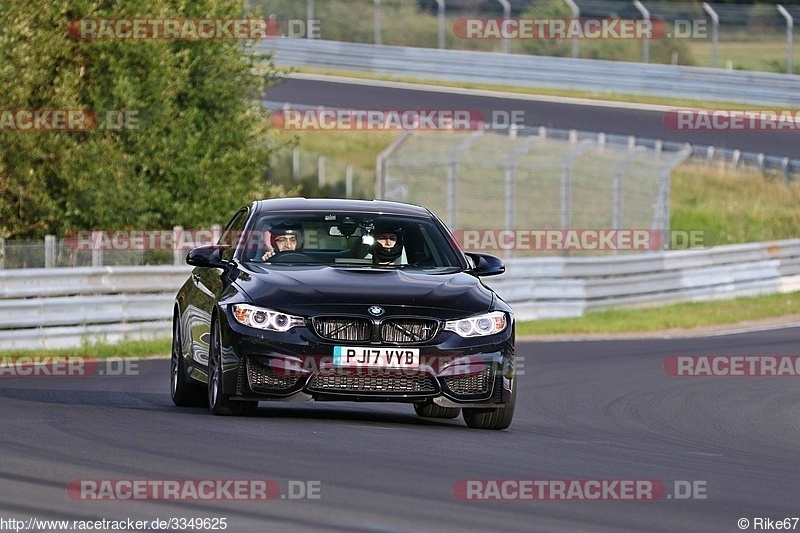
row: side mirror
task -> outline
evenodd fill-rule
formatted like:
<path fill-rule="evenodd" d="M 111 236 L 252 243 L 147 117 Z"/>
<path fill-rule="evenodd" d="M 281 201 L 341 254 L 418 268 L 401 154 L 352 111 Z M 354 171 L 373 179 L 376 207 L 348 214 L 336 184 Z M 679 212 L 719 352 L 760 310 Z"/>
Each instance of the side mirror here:
<path fill-rule="evenodd" d="M 187 253 L 186 261 L 189 265 L 201 267 L 224 268 L 227 266 L 227 262 L 221 259 L 221 251 L 228 248 L 227 246 L 213 245 L 206 245 L 195 248 Z"/>
<path fill-rule="evenodd" d="M 489 276 L 501 274 L 505 272 L 505 266 L 499 258 L 488 254 L 472 253 L 466 253 L 467 257 L 471 260 L 474 266 L 470 271 L 473 274 L 477 276 Z"/>

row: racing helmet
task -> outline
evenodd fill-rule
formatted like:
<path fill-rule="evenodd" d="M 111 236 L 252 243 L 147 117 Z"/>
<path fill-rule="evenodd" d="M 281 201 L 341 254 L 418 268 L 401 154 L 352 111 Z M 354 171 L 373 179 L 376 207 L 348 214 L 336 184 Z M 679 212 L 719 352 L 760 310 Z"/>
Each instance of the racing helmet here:
<path fill-rule="evenodd" d="M 277 238 L 283 236 L 290 235 L 294 235 L 297 241 L 297 243 L 294 251 L 302 251 L 304 242 L 303 237 L 303 230 L 302 226 L 299 222 L 286 220 L 280 223 L 273 224 L 269 226 L 270 240 L 270 245 L 274 251 L 278 252 Z"/>
<path fill-rule="evenodd" d="M 376 226 L 373 236 L 375 239 L 372 245 L 371 253 L 376 260 L 381 263 L 386 263 L 393 262 L 401 256 L 403 247 L 403 234 L 401 226 Z M 392 233 L 396 235 L 396 243 L 391 247 L 386 247 L 380 244 L 377 239 L 378 235 Z"/>

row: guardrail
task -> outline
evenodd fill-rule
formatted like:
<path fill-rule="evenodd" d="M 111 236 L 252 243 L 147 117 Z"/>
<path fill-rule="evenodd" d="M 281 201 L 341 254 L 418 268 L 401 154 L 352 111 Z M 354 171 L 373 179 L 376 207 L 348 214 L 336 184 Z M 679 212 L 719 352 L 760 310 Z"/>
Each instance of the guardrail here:
<path fill-rule="evenodd" d="M 800 290 L 800 238 L 782 241 L 721 246 L 707 249 L 668 251 L 626 256 L 579 258 L 524 258 L 507 260 L 507 272 L 500 277 L 485 279 L 513 308 L 519 320 L 580 316 L 588 311 L 624 307 L 644 307 L 689 301 L 714 300 Z M 13 270 L 0 272 L 0 350 L 19 348 L 31 349 L 75 346 L 98 340 L 110 342 L 170 336 L 173 297 L 190 271 L 189 267 L 156 266 L 152 267 L 120 267 Z"/>
<path fill-rule="evenodd" d="M 518 319 L 527 320 L 546 318 L 581 316 L 588 311 L 613 308 L 644 307 L 692 301 L 714 300 L 800 290 L 800 238 L 782 241 L 721 246 L 707 249 L 668 251 L 626 256 L 579 258 L 524 258 L 507 260 L 507 274 L 486 280 L 514 309 Z"/>
<path fill-rule="evenodd" d="M 0 350 L 75 347 L 84 343 L 101 341 L 113 343 L 123 340 L 137 340 L 169 336 L 171 329 L 172 304 L 177 291 L 192 270 L 187 266 L 150 266 L 146 267 L 96 267 L 16 270 L 0 271 Z"/>
<path fill-rule="evenodd" d="M 397 10 L 413 2 L 389 1 L 382 6 L 382 0 L 349 0 L 347 6 L 355 22 L 342 28 L 334 20 L 329 26 L 330 1 L 322 2 L 321 10 L 326 23 L 322 32 L 321 19 L 315 19 L 315 0 L 306 0 L 305 5 L 301 2 L 270 6 L 271 13 L 281 19 L 295 19 L 293 27 L 287 28 L 289 37 L 317 38 L 335 36 L 341 40 L 366 42 L 368 20 L 373 19 L 373 44 L 384 44 L 384 32 L 397 45 L 438 47 L 439 49 L 463 47 L 465 41 L 456 34 L 457 17 L 469 17 L 473 20 L 519 17 L 535 17 L 543 22 L 555 14 L 533 0 L 501 0 L 480 2 L 473 0 L 436 0 L 436 24 L 432 24 L 434 17 L 432 2 L 428 0 L 429 8 L 420 8 L 425 2 L 418 2 L 414 31 L 410 31 L 408 14 Z M 800 19 L 800 7 L 760 4 L 733 5 L 729 3 L 620 0 L 564 0 L 564 7 L 568 7 L 574 19 L 643 19 L 660 21 L 668 38 L 711 39 L 713 67 L 719 67 L 720 33 L 727 34 L 728 38 L 757 30 L 760 42 L 781 45 L 785 48 L 786 71 L 791 74 L 793 70 L 793 43 L 794 19 Z M 507 36 L 497 35 L 500 50 L 507 54 L 513 47 L 511 41 L 515 36 L 513 22 Z M 641 62 L 649 63 L 651 39 L 642 36 Z M 572 57 L 579 57 L 581 38 L 570 39 L 568 30 L 566 39 L 571 40 Z M 470 43 L 497 47 L 493 38 Z M 735 52 L 728 51 L 726 63 L 732 67 L 736 59 Z M 672 63 L 678 63 L 678 50 L 672 52 Z M 761 61 L 768 64 L 770 54 L 762 54 Z M 559 1 L 548 6 L 552 9 Z"/>
<path fill-rule="evenodd" d="M 352 70 L 433 79 L 509 85 L 527 85 L 540 87 L 725 101 L 755 104 L 800 106 L 800 75 L 731 71 L 708 68 L 524 55 L 390 46 L 307 39 L 277 38 L 258 43 L 262 52 L 275 51 L 276 64 Z"/>

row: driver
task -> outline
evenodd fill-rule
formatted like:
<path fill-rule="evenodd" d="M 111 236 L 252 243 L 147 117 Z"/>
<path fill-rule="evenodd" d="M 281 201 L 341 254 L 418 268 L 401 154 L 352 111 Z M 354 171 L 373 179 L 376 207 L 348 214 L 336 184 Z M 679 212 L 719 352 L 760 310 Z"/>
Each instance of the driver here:
<path fill-rule="evenodd" d="M 278 252 L 293 251 L 301 252 L 303 248 L 303 230 L 302 226 L 299 222 L 285 221 L 279 224 L 274 224 L 269 227 L 269 235 L 271 250 L 264 253 L 261 259 L 265 261 L 272 257 Z"/>

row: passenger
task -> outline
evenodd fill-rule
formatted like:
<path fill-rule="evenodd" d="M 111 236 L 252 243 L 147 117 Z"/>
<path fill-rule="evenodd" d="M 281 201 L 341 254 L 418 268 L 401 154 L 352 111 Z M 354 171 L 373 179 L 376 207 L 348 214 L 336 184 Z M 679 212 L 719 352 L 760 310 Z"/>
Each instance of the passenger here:
<path fill-rule="evenodd" d="M 381 265 L 388 265 L 395 264 L 402 254 L 403 246 L 402 228 L 391 228 L 379 229 L 375 231 L 373 243 L 371 249 L 374 264 Z"/>

